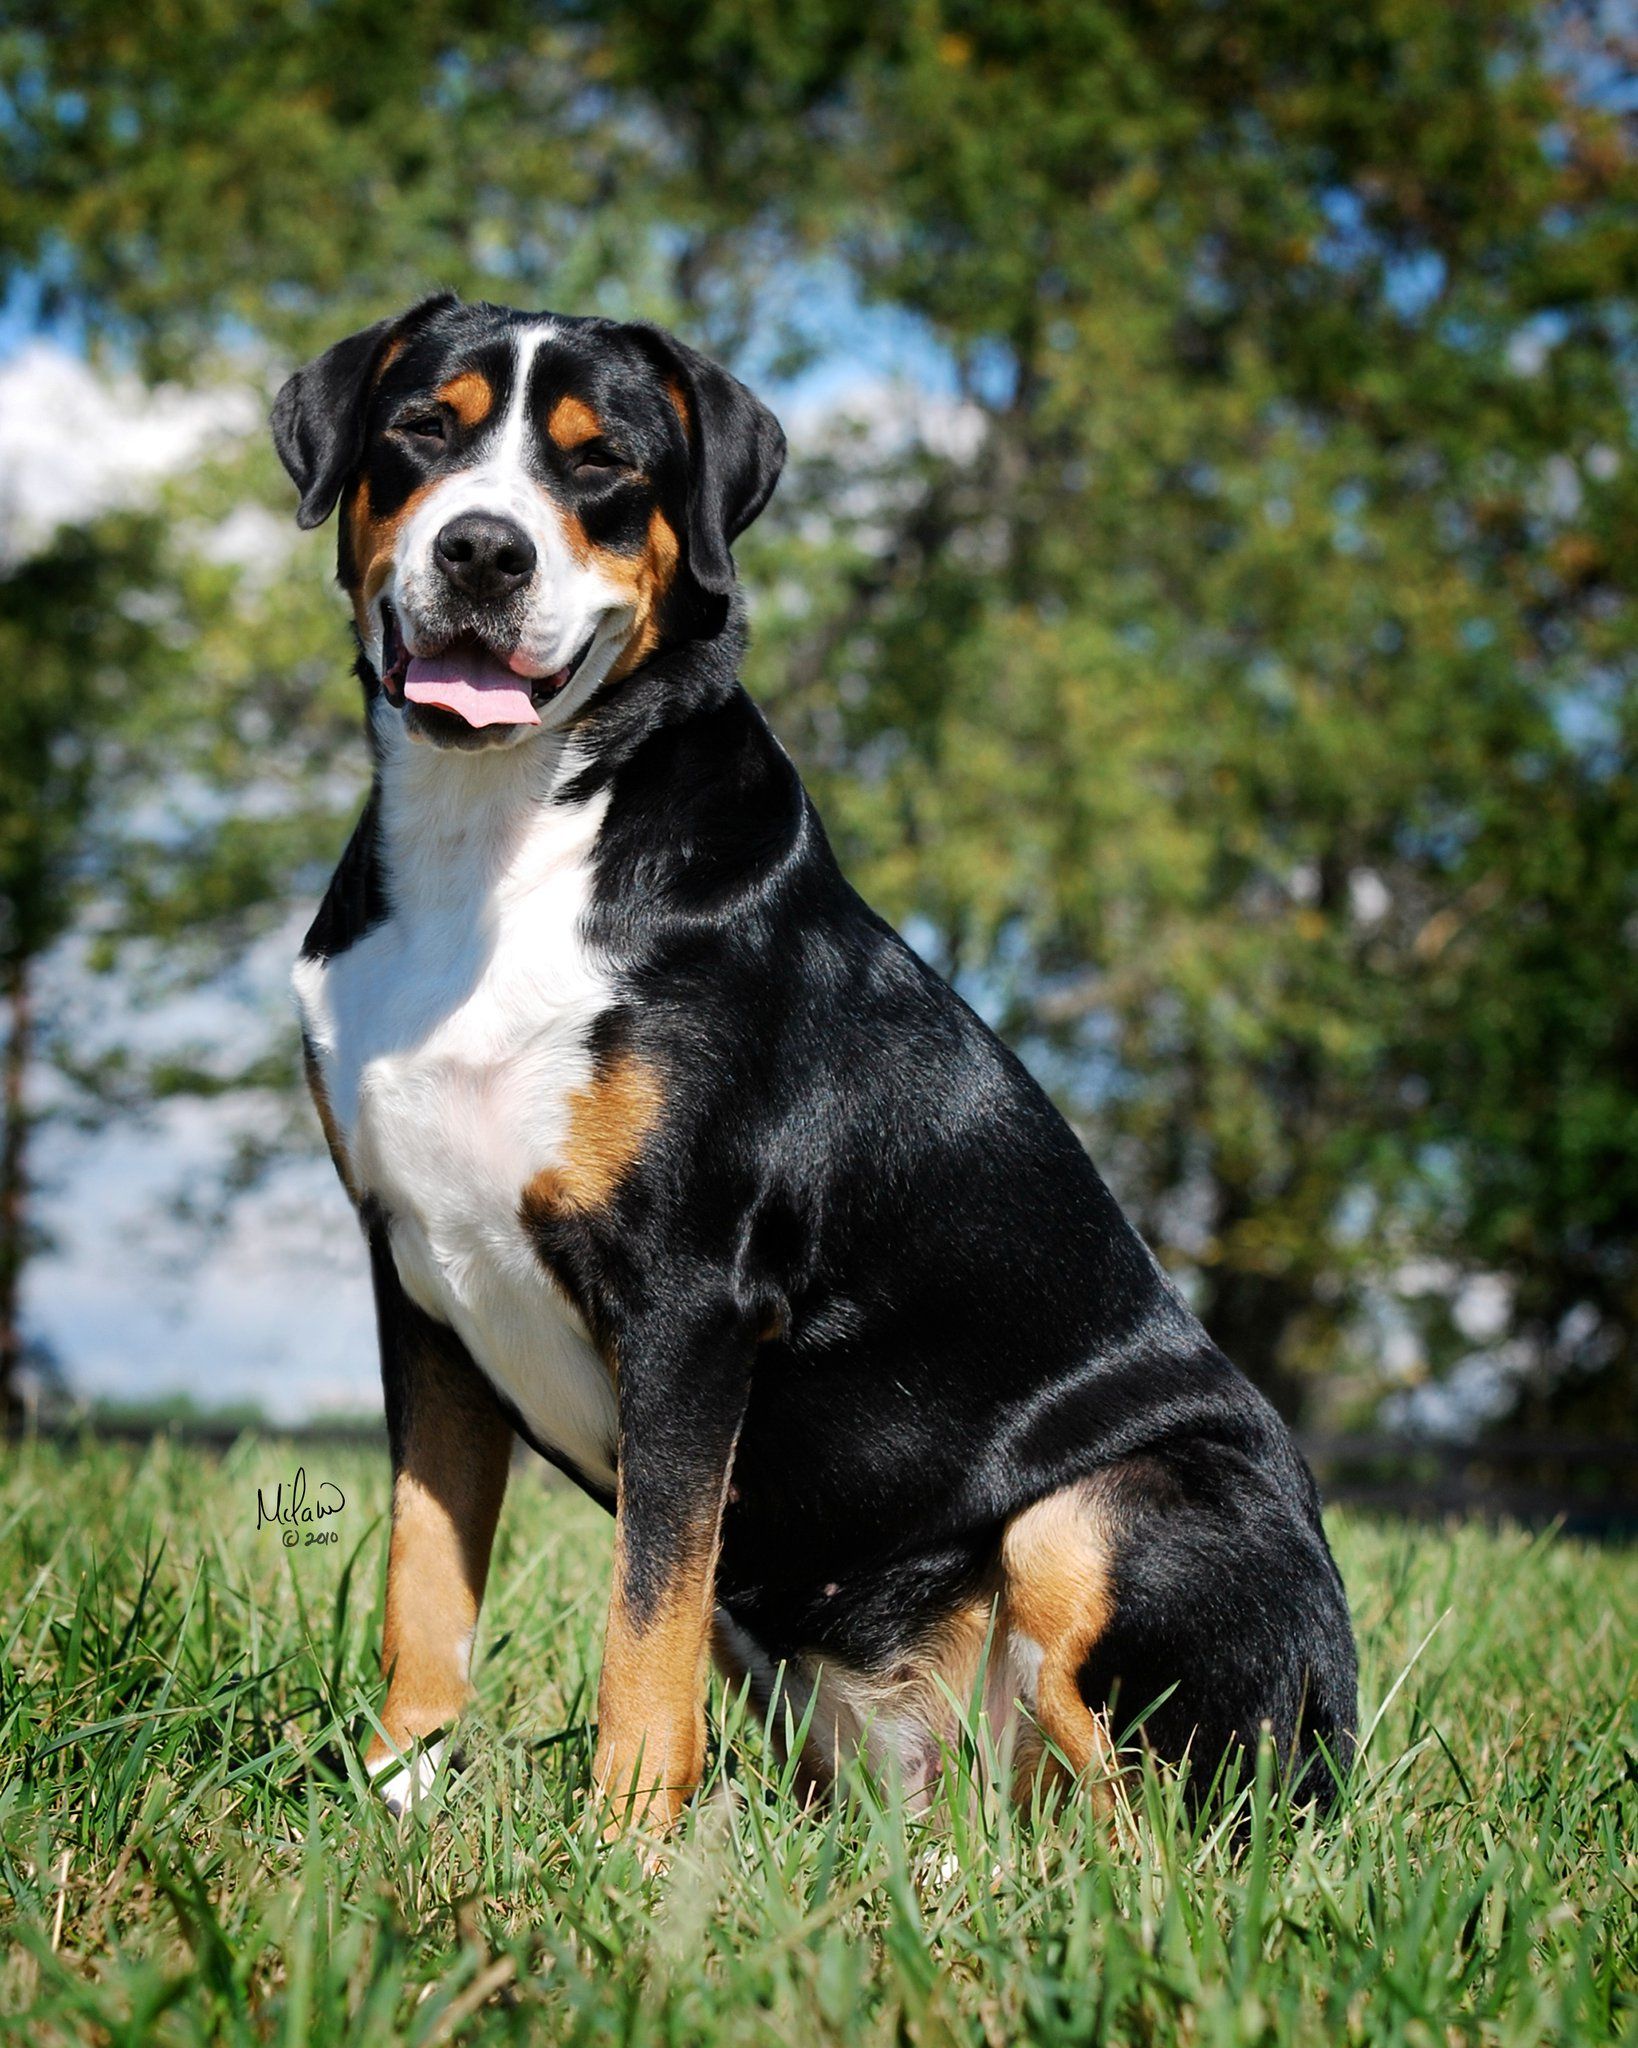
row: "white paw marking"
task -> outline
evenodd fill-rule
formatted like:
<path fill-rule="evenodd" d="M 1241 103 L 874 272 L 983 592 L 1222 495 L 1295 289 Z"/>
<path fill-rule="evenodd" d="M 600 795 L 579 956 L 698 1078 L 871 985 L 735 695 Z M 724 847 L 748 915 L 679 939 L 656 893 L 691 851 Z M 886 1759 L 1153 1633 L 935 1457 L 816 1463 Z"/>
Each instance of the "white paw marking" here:
<path fill-rule="evenodd" d="M 370 1770 L 379 1794 L 394 1816 L 400 1816 L 430 1792 L 446 1747 L 446 1742 L 441 1739 L 424 1747 L 417 1747 L 407 1760 L 394 1751 L 379 1761 Z"/>

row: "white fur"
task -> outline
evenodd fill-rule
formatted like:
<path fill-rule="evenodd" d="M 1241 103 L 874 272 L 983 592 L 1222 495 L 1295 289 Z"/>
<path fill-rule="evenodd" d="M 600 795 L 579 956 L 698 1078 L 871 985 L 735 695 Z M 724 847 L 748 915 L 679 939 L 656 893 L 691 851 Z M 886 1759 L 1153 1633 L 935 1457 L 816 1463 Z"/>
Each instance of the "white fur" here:
<path fill-rule="evenodd" d="M 407 1759 L 394 1750 L 376 1763 L 371 1773 L 377 1792 L 392 1813 L 399 1817 L 430 1794 L 447 1744 L 441 1739 L 429 1745 L 415 1747 Z"/>
<path fill-rule="evenodd" d="M 542 724 L 561 729 L 604 679 L 631 631 L 634 613 L 628 595 L 574 555 L 559 511 L 527 465 L 529 441 L 540 429 L 529 408 L 533 357 L 556 328 L 547 320 L 519 330 L 514 342 L 514 381 L 506 412 L 494 421 L 480 460 L 434 487 L 411 516 L 399 540 L 392 568 L 369 614 L 367 652 L 379 673 L 383 656 L 382 597 L 392 603 L 411 655 L 435 651 L 424 644 L 420 623 L 441 579 L 433 551 L 437 536 L 454 516 L 477 511 L 513 518 L 535 544 L 537 561 L 520 638 L 509 659 L 519 675 L 540 678 L 568 665 L 591 641 L 591 646 L 570 684 L 541 708 Z M 533 727 L 519 726 L 501 743 L 515 746 L 533 736 Z"/>
<path fill-rule="evenodd" d="M 528 745 L 477 754 L 413 745 L 396 710 L 378 698 L 374 714 L 383 752 L 381 829 L 390 917 L 329 962 L 305 960 L 295 969 L 295 989 L 357 1189 L 378 1197 L 389 1216 L 392 1255 L 407 1295 L 428 1314 L 451 1327 L 541 1441 L 564 1454 L 591 1480 L 613 1487 L 616 1394 L 580 1317 L 549 1277 L 520 1221 L 519 1200 L 536 1173 L 560 1163 L 572 1092 L 590 1081 L 589 1030 L 614 993 L 581 934 L 592 854 L 607 794 L 574 805 L 556 799 L 577 766 L 571 744 L 556 733 L 532 731 Z"/>
<path fill-rule="evenodd" d="M 976 1672 L 950 1686 L 902 1686 L 880 1674 L 862 1674 L 836 1659 L 808 1651 L 776 1667 L 762 1645 L 720 1604 L 714 1613 L 720 1668 L 731 1693 L 748 1678 L 752 1702 L 764 1713 L 777 1695 L 792 1730 L 807 1722 L 803 1759 L 817 1781 L 828 1784 L 855 1758 L 881 1779 L 897 1777 L 912 1811 L 926 1808 L 948 1758 L 956 1751 Z M 999 1628 L 989 1645 L 979 1708 L 1003 1782 L 1016 1745 L 1031 1723 L 1042 1656 L 1041 1647 L 1021 1631 Z"/>

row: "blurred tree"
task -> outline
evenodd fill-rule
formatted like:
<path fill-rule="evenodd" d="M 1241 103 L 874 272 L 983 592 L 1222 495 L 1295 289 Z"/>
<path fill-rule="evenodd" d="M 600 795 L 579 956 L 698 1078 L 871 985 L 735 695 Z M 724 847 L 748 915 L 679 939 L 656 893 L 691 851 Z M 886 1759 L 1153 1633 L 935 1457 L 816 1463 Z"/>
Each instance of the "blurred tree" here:
<path fill-rule="evenodd" d="M 112 520 L 98 536 L 70 531 L 39 553 L 0 572 L 0 666 L 7 683 L 0 695 L 0 994 L 6 1014 L 0 1115 L 0 1418 L 10 1414 L 26 1349 L 19 1313 L 20 1276 L 37 1240 L 29 1200 L 29 1143 L 34 1114 L 25 1086 L 30 1063 L 42 1047 L 34 979 L 41 959 L 65 934 L 83 902 L 88 837 L 114 767 L 118 732 L 148 693 L 162 660 L 151 628 L 131 613 L 130 592 L 153 579 L 159 542 L 151 519 Z"/>
<path fill-rule="evenodd" d="M 728 352 L 838 257 L 860 293 L 914 317 L 952 396 L 801 465 L 745 560 L 762 587 L 753 678 L 815 780 L 852 870 L 1047 1071 L 1224 1344 L 1291 1408 L 1318 1383 L 1333 1410 L 1378 1388 L 1364 1311 L 1414 1263 L 1443 1275 L 1411 1300 L 1429 1372 L 1472 1345 L 1451 1317 L 1464 1277 L 1502 1271 L 1533 1400 L 1626 1422 L 1638 1380 L 1638 1111 L 1634 1105 L 1634 324 L 1638 231 L 1632 134 L 1605 105 L 1628 52 L 1600 41 L 1596 12 L 1502 0 L 1420 11 L 1386 0 L 1329 12 L 1287 0 L 937 0 L 897 13 L 839 0 L 671 0 L 329 8 L 174 0 L 143 16 L 82 0 L 68 9 L 14 8 L 0 37 L 5 263 L 55 311 L 169 366 L 250 333 L 297 350 L 436 281 L 495 296 L 669 316 Z"/>
<path fill-rule="evenodd" d="M 24 1 L 0 19 L 0 295 L 12 310 L 155 375 L 278 381 L 269 353 L 295 358 L 438 281 L 503 296 L 583 301 L 663 316 L 690 264 L 637 170 L 657 176 L 665 140 L 598 90 L 594 39 L 571 19 L 503 1 L 461 12 L 364 0 L 336 10 L 277 4 L 249 12 L 224 0 L 169 0 L 140 15 L 92 0 L 47 9 Z M 61 537 L 11 570 L 0 587 L 0 637 L 30 684 L 0 711 L 0 843 L 9 849 L 0 967 L 8 1013 L 0 1089 L 0 1410 L 10 1406 L 24 1346 L 17 1312 L 23 1264 L 40 1241 L 24 1165 L 37 1110 L 24 1095 L 31 1061 L 66 1078 L 77 1114 L 137 1113 L 180 1091 L 236 1096 L 248 1111 L 230 1191 L 286 1136 L 265 1098 L 295 1085 L 287 1003 L 278 1003 L 271 1044 L 242 1019 L 228 1043 L 156 1047 L 127 1011 L 89 1047 L 35 1011 L 38 962 L 72 930 L 87 965 L 119 969 L 121 992 L 154 998 L 228 973 L 260 933 L 321 889 L 358 798 L 357 691 L 341 655 L 346 627 L 323 581 L 332 536 L 298 540 L 281 517 L 239 577 L 218 544 L 249 497 L 286 505 L 285 480 L 265 448 L 246 452 L 171 504 L 165 528 L 114 521 Z M 725 322 L 753 291 L 756 265 L 741 263 L 721 303 Z"/>
<path fill-rule="evenodd" d="M 1441 1260 L 1447 1280 L 1417 1296 L 1427 1370 L 1472 1347 L 1450 1319 L 1467 1275 L 1503 1271 L 1539 1404 L 1629 1426 L 1638 1385 L 1638 895 L 1635 890 L 1632 421 L 1638 165 L 1619 107 L 1635 53 L 1597 40 L 1595 14 L 1494 0 L 1467 8 L 1045 4 L 945 4 L 908 12 L 652 1 L 608 14 L 616 77 L 651 94 L 680 133 L 709 133 L 718 178 L 806 235 L 837 234 L 866 290 L 922 316 L 960 364 L 964 434 L 886 448 L 872 499 L 823 478 L 818 576 L 785 631 L 763 634 L 755 675 L 805 760 L 826 765 L 827 805 L 857 872 L 1055 1071 L 1118 1181 L 1228 1349 L 1291 1409 L 1318 1385 L 1334 1412 L 1378 1384 L 1360 1308 L 1409 1264 Z"/>

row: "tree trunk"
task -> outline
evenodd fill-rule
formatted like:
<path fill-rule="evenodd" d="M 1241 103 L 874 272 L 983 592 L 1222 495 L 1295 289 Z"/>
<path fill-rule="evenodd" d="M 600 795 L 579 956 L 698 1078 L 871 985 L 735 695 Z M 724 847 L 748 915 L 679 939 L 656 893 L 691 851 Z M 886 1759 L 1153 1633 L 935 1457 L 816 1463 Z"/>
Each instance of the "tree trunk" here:
<path fill-rule="evenodd" d="M 28 1136 L 25 1078 L 31 1043 L 32 1022 L 27 959 L 17 957 L 5 967 L 3 996 L 7 1015 L 7 1032 L 0 1089 L 2 1129 L 0 1133 L 0 1425 L 14 1424 L 20 1405 L 18 1382 L 23 1353 L 20 1319 L 20 1289 L 24 1264 L 27 1215 L 26 1155 Z"/>

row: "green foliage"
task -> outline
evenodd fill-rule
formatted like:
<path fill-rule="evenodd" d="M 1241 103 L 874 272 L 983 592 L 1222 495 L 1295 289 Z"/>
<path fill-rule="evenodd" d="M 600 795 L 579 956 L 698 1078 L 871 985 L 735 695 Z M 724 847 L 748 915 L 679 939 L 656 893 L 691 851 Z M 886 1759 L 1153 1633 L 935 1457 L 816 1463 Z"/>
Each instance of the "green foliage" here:
<path fill-rule="evenodd" d="M 1638 484 L 1632 437 L 1638 166 L 1578 14 L 1504 0 L 1457 8 L 1084 0 L 867 8 L 851 0 L 619 0 L 608 6 L 169 5 L 144 15 L 86 0 L 69 10 L 14 9 L 0 33 L 8 207 L 0 260 L 59 310 L 164 369 L 255 342 L 297 353 L 435 282 L 490 296 L 671 318 L 704 344 L 789 366 L 823 339 L 835 282 L 912 323 L 956 390 L 954 430 L 887 432 L 810 453 L 743 554 L 759 625 L 751 678 L 817 789 L 852 873 L 1031 1052 L 1226 1346 L 1289 1406 L 1353 1413 L 1380 1392 L 1378 1311 L 1408 1260 L 1447 1276 L 1414 1305 L 1425 1372 L 1469 1349 L 1449 1310 L 1464 1275 L 1505 1272 L 1535 1411 L 1626 1424 L 1638 1378 L 1638 865 L 1632 612 Z M 269 811 L 206 805 L 131 863 L 124 925 L 209 950 L 299 892 L 341 838 L 331 758 L 346 711 L 333 615 L 315 607 L 312 545 L 238 635 L 201 635 L 166 744 L 189 747 L 203 786 L 248 793 L 263 763 L 284 799 Z"/>
<path fill-rule="evenodd" d="M 233 0 L 169 0 L 137 17 L 96 0 L 63 7 L 19 6 L 8 11 L 4 65 L 10 81 L 8 253 L 47 284 L 47 310 L 64 308 L 138 336 L 173 367 L 227 316 L 282 339 L 318 318 L 345 321 L 363 302 L 415 292 L 430 272 L 448 283 L 469 283 L 477 249 L 514 249 L 532 239 L 540 197 L 568 197 L 576 182 L 572 145 L 552 83 L 551 36 L 533 31 L 528 7 L 499 4 L 458 18 L 436 5 L 240 6 Z"/>
<path fill-rule="evenodd" d="M 129 593 L 153 579 L 160 546 L 156 519 L 115 520 L 98 536 L 69 532 L 44 551 L 0 573 L 0 667 L 8 681 L 0 697 L 0 955 L 7 963 L 32 957 L 61 935 L 72 916 L 95 801 L 124 729 L 139 719 L 155 679 L 157 643 L 146 624 L 130 615 Z"/>
<path fill-rule="evenodd" d="M 962 1790 L 923 1820 L 869 1794 L 838 1810 L 803 1807 L 761 1736 L 718 1697 L 713 1718 L 736 1727 L 661 1869 L 634 1844 L 600 1850 L 584 1813 L 597 1637 L 606 1593 L 607 1521 L 585 1502 L 520 1473 L 502 1525 L 461 1775 L 441 1779 L 419 1816 L 392 1821 L 353 1760 L 381 1690 L 373 1670 L 386 1546 L 387 1460 L 247 1439 L 222 1461 L 161 1443 L 145 1453 L 27 1448 L 0 1484 L 0 1591 L 8 1628 L 0 1678 L 0 1886 L 7 1926 L 0 2006 L 29 2041 L 370 2043 L 468 2041 L 1080 2043 L 1091 2040 L 1241 2044 L 1629 2043 L 1638 2038 L 1638 1925 L 1631 1846 L 1638 1820 L 1634 1554 L 1467 1528 L 1450 1537 L 1343 1520 L 1332 1530 L 1359 1607 L 1370 1749 L 1341 1813 L 1323 1828 L 1279 1814 L 1254 1792 L 1244 1841 L 1182 1819 L 1172 1786 L 1145 1779 L 1138 1825 L 1113 1847 L 1083 1813 L 1015 1818 Z M 288 1550 L 255 1509 L 300 1463 L 346 1492 L 336 1546 Z"/>
<path fill-rule="evenodd" d="M 853 864 L 896 915 L 929 920 L 939 949 L 1057 1069 L 1130 1202 L 1194 1285 L 1213 1331 L 1291 1407 L 1318 1378 L 1333 1409 L 1359 1397 L 1360 1302 L 1412 1253 L 1513 1277 L 1516 1327 L 1535 1348 L 1540 1403 L 1625 1423 L 1638 1371 L 1634 785 L 1632 286 L 1638 259 L 1638 164 L 1614 120 L 1578 100 L 1527 7 L 1451 10 L 1260 8 L 940 7 L 863 30 L 783 107 L 816 148 L 815 204 L 844 213 L 860 278 L 950 343 L 981 421 L 974 455 L 899 476 L 899 517 L 864 508 L 851 575 L 834 575 L 849 521 L 831 518 L 810 585 L 840 584 L 820 628 L 825 660 L 765 635 L 756 678 L 813 760 Z M 710 97 L 705 56 L 644 74 L 662 104 Z M 1459 1341 L 1437 1322 L 1423 1334 L 1434 1364 Z M 709 10 L 749 34 L 755 9 Z"/>

